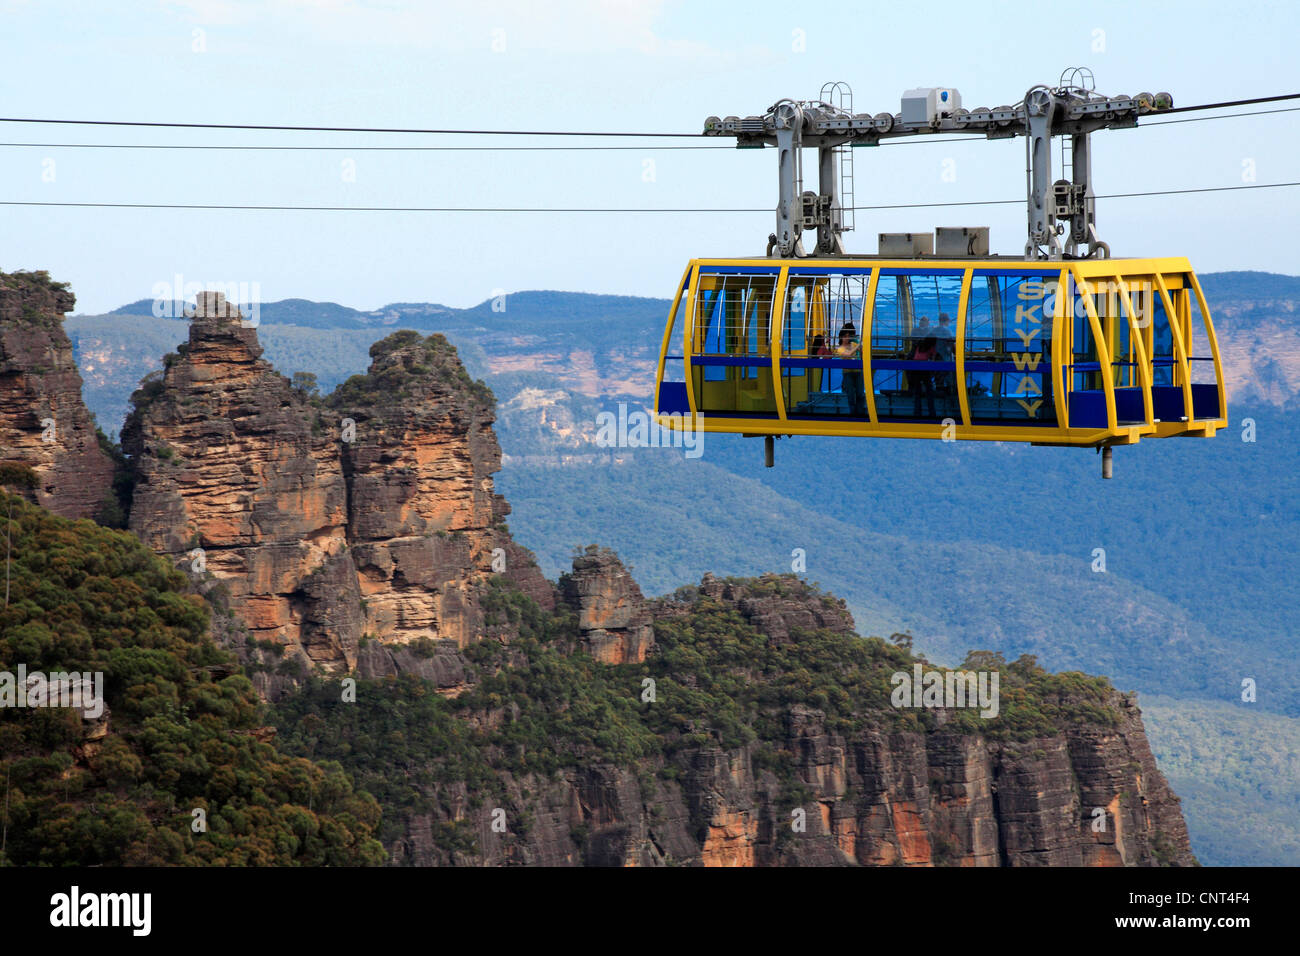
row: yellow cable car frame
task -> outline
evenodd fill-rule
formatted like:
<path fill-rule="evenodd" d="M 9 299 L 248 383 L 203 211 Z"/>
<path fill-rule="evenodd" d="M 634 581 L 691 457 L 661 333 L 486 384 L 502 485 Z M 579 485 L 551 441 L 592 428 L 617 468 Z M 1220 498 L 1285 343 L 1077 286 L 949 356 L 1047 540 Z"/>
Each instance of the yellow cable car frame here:
<path fill-rule="evenodd" d="M 687 268 L 672 304 L 657 367 L 654 415 L 660 426 L 759 436 L 803 435 L 1029 442 L 1033 444 L 1100 447 L 1134 444 L 1144 437 L 1211 437 L 1228 423 L 1221 355 L 1204 293 L 1186 258 L 1037 260 L 847 257 L 696 259 Z M 951 333 L 923 324 L 914 290 L 933 279 L 936 290 L 928 308 L 953 302 Z M 916 358 L 915 345 L 927 339 L 951 342 L 946 359 Z M 841 329 L 849 327 L 842 356 L 833 354 Z M 936 381 L 949 386 L 937 396 Z M 849 290 L 836 296 L 835 283 Z"/>

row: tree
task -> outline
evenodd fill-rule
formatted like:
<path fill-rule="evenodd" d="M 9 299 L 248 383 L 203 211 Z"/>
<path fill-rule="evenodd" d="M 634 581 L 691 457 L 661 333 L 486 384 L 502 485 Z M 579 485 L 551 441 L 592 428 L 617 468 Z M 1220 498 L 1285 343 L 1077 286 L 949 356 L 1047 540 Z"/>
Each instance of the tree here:
<path fill-rule="evenodd" d="M 315 397 L 319 392 L 319 388 L 316 374 L 303 371 L 298 371 L 293 373 L 292 378 L 292 387 L 307 398 Z"/>

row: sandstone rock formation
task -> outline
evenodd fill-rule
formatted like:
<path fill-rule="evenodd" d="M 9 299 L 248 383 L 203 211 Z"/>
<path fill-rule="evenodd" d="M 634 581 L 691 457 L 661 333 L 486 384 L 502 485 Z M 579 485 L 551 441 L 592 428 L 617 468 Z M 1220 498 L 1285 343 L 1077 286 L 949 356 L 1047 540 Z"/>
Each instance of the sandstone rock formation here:
<path fill-rule="evenodd" d="M 215 578 L 228 590 L 230 609 L 249 631 L 254 643 L 231 642 L 250 654 L 261 640 L 273 642 L 317 670 L 379 676 L 406 668 L 423 674 L 431 665 L 421 656 L 394 655 L 391 650 L 414 641 L 451 641 L 460 648 L 483 636 L 479 591 L 498 572 L 553 605 L 552 587 L 541 575 L 530 553 L 512 543 L 501 521 L 510 509 L 491 487 L 501 456 L 493 431 L 492 394 L 470 380 L 444 338 L 400 331 L 374 345 L 369 373 L 355 376 L 324 401 L 312 398 L 263 361 L 255 332 L 221 293 L 203 293 L 191 322 L 189 340 L 155 381 L 145 380 L 123 432 L 123 448 L 134 464 L 136 480 L 129 527 L 152 548 Z M 284 683 L 264 677 L 258 684 L 265 694 Z M 360 654 L 361 641 L 369 635 L 379 646 Z M 450 665 L 435 669 L 442 677 L 459 672 Z"/>
<path fill-rule="evenodd" d="M 646 602 L 635 581 L 612 550 L 592 546 L 574 558 L 572 572 L 562 577 L 559 587 L 563 599 L 578 615 L 578 623 L 583 647 L 602 663 L 617 664 L 643 661 L 654 643 L 652 619 Z"/>
<path fill-rule="evenodd" d="M 209 572 L 228 586 L 232 608 L 255 638 L 283 645 L 325 670 L 348 670 L 355 664 L 361 617 L 360 594 L 347 552 L 347 492 L 336 436 L 329 433 L 319 414 L 261 356 L 255 333 L 220 293 L 202 293 L 191 323 L 189 340 L 155 383 L 147 380 L 123 429 L 123 450 L 133 460 L 136 478 L 129 526 L 151 549 L 185 563 L 193 572 Z"/>
<path fill-rule="evenodd" d="M 417 864 L 663 865 L 748 866 L 785 865 L 1115 866 L 1190 865 L 1194 863 L 1179 805 L 1152 758 L 1136 705 L 1115 692 L 1106 707 L 1117 716 L 1114 726 L 1080 724 L 1062 732 L 1023 740 L 1002 739 L 941 727 L 932 732 L 895 732 L 872 726 L 869 704 L 850 734 L 828 728 L 825 713 L 805 704 L 787 704 L 778 736 L 733 749 L 706 745 L 687 752 L 684 772 L 665 776 L 662 761 L 636 768 L 594 763 L 547 778 L 505 776 L 505 790 L 486 807 L 474 808 L 462 786 L 454 785 L 439 793 L 440 812 L 414 817 L 394 852 L 396 861 Z M 747 582 L 709 578 L 686 600 L 651 602 L 656 622 L 688 614 L 691 601 L 706 598 L 733 609 L 775 641 L 799 641 L 812 621 L 823 632 L 852 635 L 852 619 L 837 601 L 793 590 L 783 595 Z M 447 853 L 434 834 L 451 819 L 471 826 L 478 852 Z M 509 837 L 493 830 L 491 807 L 505 806 L 530 820 L 526 832 Z M 796 780 L 782 782 L 759 758 L 764 749 L 792 754 Z M 794 828 L 794 809 L 802 811 L 801 831 Z M 584 565 L 611 567 L 605 556 Z M 791 783 L 802 793 L 792 808 Z"/>
<path fill-rule="evenodd" d="M 510 509 L 492 489 L 491 474 L 500 468 L 500 450 L 493 432 L 493 397 L 485 387 L 468 379 L 453 348 L 440 336 L 423 337 L 414 332 L 398 332 L 371 347 L 372 363 L 367 375 L 352 378 L 329 397 L 334 416 L 348 430 L 341 447 L 349 490 L 348 535 L 366 606 L 363 630 L 392 645 L 423 638 L 449 638 L 462 647 L 482 637 L 482 618 L 476 593 L 493 573 L 493 557 L 509 566 L 498 524 Z"/>
<path fill-rule="evenodd" d="M 23 490 L 31 500 L 66 518 L 92 518 L 112 495 L 113 462 L 99 447 L 93 421 L 81 398 L 82 381 L 73 358 L 73 349 L 62 324 L 64 315 L 74 307 L 75 297 L 64 285 L 51 282 L 46 272 L 0 274 L 0 465 L 28 466 L 36 475 L 36 488 Z"/>

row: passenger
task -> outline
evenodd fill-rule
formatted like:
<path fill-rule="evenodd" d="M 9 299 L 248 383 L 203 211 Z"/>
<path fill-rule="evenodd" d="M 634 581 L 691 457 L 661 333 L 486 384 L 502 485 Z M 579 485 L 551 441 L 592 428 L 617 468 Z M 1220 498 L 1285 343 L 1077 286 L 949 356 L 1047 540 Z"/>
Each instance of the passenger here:
<path fill-rule="evenodd" d="M 822 368 L 811 368 L 807 370 L 809 394 L 813 394 L 821 391 L 824 378 L 828 378 Z M 832 353 L 826 344 L 824 336 L 818 334 L 812 341 L 809 354 L 814 357 L 831 357 Z"/>
<path fill-rule="evenodd" d="M 939 325 L 935 333 L 936 338 L 941 348 L 945 339 L 950 343 L 955 342 L 955 330 L 952 326 L 952 321 L 950 316 L 945 312 L 940 312 L 938 317 Z"/>
<path fill-rule="evenodd" d="M 857 417 L 866 417 L 864 382 L 861 370 L 851 368 L 843 370 L 842 381 L 842 390 L 848 397 L 850 405 L 850 415 Z M 841 359 L 854 359 L 860 354 L 861 344 L 856 340 L 856 327 L 850 322 L 841 328 L 835 356 Z"/>
<path fill-rule="evenodd" d="M 935 405 L 935 392 L 934 373 L 928 369 L 912 369 L 907 372 L 914 400 L 914 417 L 921 418 L 921 400 L 922 394 L 926 395 L 929 417 L 933 418 L 937 417 Z M 933 362 L 937 360 L 937 339 L 932 335 L 918 341 L 913 348 L 909 358 L 917 362 Z"/>
<path fill-rule="evenodd" d="M 930 321 L 927 315 L 922 315 L 919 318 L 917 327 L 913 334 L 913 338 L 922 339 L 932 335 L 934 330 L 930 326 Z"/>
<path fill-rule="evenodd" d="M 951 362 L 955 360 L 955 330 L 952 326 L 952 320 L 946 312 L 940 312 L 938 318 L 939 326 L 935 333 L 938 361 Z M 955 394 L 955 372 L 943 371 L 935 375 L 936 391 L 941 394 L 948 395 Z"/>

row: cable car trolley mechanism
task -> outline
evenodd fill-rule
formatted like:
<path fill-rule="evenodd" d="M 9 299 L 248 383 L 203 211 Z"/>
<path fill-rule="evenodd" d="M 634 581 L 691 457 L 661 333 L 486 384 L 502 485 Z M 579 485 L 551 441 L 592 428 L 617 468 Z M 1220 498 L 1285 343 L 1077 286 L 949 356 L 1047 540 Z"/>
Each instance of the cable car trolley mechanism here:
<path fill-rule="evenodd" d="M 738 148 L 776 147 L 779 191 L 775 225 L 764 257 L 691 260 L 673 298 L 658 365 L 654 413 L 661 426 L 764 436 L 769 466 L 776 436 L 803 435 L 1006 441 L 1094 447 L 1103 453 L 1103 477 L 1110 477 L 1111 449 L 1150 437 L 1211 437 L 1228 423 L 1223 371 L 1210 313 L 1197 277 L 1184 257 L 1114 258 L 1097 230 L 1089 138 L 1097 130 L 1137 126 L 1140 116 L 1173 108 L 1169 93 L 1109 97 L 1095 93 L 1089 70 L 1067 70 L 1056 87 L 1034 86 L 1017 106 L 964 110 L 957 89 L 909 89 L 898 113 L 855 114 L 847 84 L 827 84 L 817 101 L 780 100 L 760 116 L 706 119 L 705 135 L 735 137 Z M 938 133 L 1026 139 L 1027 238 L 1021 256 L 991 255 L 986 227 L 955 227 L 920 233 L 880 233 L 876 255 L 848 254 L 842 236 L 853 229 L 853 148 L 879 145 L 882 140 Z M 804 189 L 803 150 L 817 149 L 817 190 Z M 1063 178 L 1052 179 L 1052 140 L 1059 137 Z"/>

